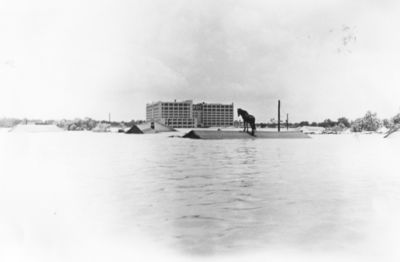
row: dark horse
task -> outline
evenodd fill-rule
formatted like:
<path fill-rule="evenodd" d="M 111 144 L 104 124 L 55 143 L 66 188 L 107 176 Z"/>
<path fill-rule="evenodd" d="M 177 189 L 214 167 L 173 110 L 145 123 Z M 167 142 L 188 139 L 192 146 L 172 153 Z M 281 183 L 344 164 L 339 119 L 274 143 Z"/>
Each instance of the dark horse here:
<path fill-rule="evenodd" d="M 242 117 L 244 124 L 244 128 L 243 132 L 248 132 L 248 125 L 249 123 L 252 129 L 251 135 L 254 136 L 255 128 L 256 130 L 255 121 L 255 117 L 252 115 L 251 115 L 246 111 L 240 108 L 237 110 L 238 116 Z"/>

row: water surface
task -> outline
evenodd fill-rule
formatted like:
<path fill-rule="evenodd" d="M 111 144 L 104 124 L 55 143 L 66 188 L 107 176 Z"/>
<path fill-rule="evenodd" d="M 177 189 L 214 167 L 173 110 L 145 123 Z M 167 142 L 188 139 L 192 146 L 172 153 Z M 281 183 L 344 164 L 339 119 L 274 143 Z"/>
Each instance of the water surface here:
<path fill-rule="evenodd" d="M 56 257 L 60 253 L 69 254 L 68 248 L 88 236 L 100 239 L 112 238 L 125 243 L 142 234 L 159 245 L 191 256 L 204 255 L 208 256 L 274 250 L 300 250 L 308 252 L 363 254 L 392 257 L 396 252 L 393 241 L 397 241 L 400 187 L 397 159 L 400 154 L 400 139 L 384 139 L 378 135 L 315 136 L 311 139 L 288 140 L 259 139 L 214 141 L 169 138 L 167 134 L 153 135 L 106 134 L 86 132 L 64 132 L 60 133 L 20 134 L 2 133 L 0 139 L 1 175 L 0 179 L 1 213 L 0 224 L 9 237 L 3 241 L 15 246 L 40 245 L 45 250 L 51 249 Z"/>

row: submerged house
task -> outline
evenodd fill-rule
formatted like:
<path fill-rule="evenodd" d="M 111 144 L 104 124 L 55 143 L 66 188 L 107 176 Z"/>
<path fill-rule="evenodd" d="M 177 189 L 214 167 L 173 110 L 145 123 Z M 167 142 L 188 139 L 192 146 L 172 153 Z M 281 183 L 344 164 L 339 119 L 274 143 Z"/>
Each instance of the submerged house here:
<path fill-rule="evenodd" d="M 167 126 L 158 122 L 149 122 L 151 121 L 141 124 L 137 125 L 133 125 L 130 129 L 125 132 L 125 133 L 130 134 L 146 134 L 153 133 L 168 132 L 172 132 L 176 131 L 174 128 Z"/>
<path fill-rule="evenodd" d="M 126 131 L 124 132 L 127 134 L 143 134 L 143 131 L 142 133 L 141 129 L 138 128 L 137 125 L 134 125 Z"/>

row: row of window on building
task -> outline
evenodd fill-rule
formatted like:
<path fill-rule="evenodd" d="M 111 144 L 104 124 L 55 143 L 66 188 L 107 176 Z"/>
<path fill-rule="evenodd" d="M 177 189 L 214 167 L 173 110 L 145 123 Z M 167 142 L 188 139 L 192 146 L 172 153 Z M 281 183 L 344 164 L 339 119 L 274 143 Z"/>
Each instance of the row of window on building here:
<path fill-rule="evenodd" d="M 214 126 L 223 127 L 233 125 L 234 113 L 233 115 L 234 105 L 232 104 L 212 104 L 204 103 L 193 104 L 193 100 L 185 100 L 187 101 L 175 102 L 159 102 L 148 104 L 146 106 L 146 121 L 156 121 L 171 127 L 178 128 L 208 127 Z"/>

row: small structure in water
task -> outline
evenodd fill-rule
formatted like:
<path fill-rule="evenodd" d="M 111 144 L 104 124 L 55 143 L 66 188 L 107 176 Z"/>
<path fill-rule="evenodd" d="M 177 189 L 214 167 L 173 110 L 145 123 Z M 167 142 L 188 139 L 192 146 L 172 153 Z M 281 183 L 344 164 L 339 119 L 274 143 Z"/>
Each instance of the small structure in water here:
<path fill-rule="evenodd" d="M 169 132 L 173 132 L 177 130 L 173 129 L 175 128 L 169 127 L 158 122 L 153 122 L 155 121 L 151 122 L 147 122 L 142 124 L 137 125 L 133 125 L 130 129 L 125 132 L 125 133 L 130 134 L 147 134 L 152 133 Z"/>
<path fill-rule="evenodd" d="M 289 131 L 287 132 L 277 132 L 261 131 L 257 132 L 254 136 L 249 133 L 240 131 L 228 130 L 192 130 L 184 135 L 183 138 L 202 139 L 259 139 L 257 138 L 264 139 L 262 138 L 269 139 L 298 139 L 311 138 L 308 135 L 300 132 Z"/>

